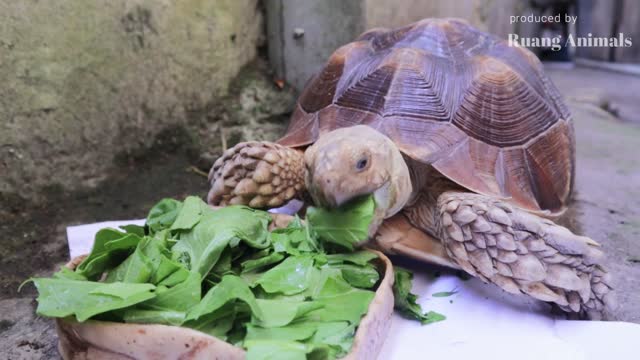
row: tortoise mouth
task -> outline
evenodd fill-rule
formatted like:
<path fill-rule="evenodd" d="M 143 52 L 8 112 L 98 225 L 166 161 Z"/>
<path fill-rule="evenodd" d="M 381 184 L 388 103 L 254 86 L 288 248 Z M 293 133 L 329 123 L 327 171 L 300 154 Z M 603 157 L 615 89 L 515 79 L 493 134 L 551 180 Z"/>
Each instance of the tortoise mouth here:
<path fill-rule="evenodd" d="M 352 197 L 340 203 L 337 203 L 333 206 L 336 208 L 340 208 L 348 206 L 351 204 L 356 203 L 362 200 L 371 194 L 363 194 L 365 195 L 360 195 Z"/>
<path fill-rule="evenodd" d="M 351 196 L 342 195 L 338 194 L 328 194 L 320 193 L 312 196 L 316 205 L 324 208 L 328 208 L 332 209 L 341 207 L 346 205 L 366 195 L 367 194 L 362 194 Z"/>
<path fill-rule="evenodd" d="M 368 189 L 364 191 L 352 193 L 325 193 L 321 191 L 312 193 L 311 195 L 315 204 L 320 207 L 334 209 L 343 207 L 358 201 L 367 196 L 373 195 L 376 204 L 376 208 L 386 208 L 392 201 L 389 190 L 391 187 L 390 181 L 386 181 L 381 186 L 376 189 Z"/>

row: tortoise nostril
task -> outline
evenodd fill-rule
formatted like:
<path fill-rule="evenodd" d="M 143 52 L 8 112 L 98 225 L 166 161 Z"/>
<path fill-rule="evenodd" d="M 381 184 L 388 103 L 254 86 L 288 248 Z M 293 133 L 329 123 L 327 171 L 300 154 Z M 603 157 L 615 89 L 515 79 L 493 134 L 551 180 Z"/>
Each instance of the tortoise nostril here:
<path fill-rule="evenodd" d="M 332 181 L 328 178 L 324 181 L 328 184 L 332 183 L 330 182 Z"/>

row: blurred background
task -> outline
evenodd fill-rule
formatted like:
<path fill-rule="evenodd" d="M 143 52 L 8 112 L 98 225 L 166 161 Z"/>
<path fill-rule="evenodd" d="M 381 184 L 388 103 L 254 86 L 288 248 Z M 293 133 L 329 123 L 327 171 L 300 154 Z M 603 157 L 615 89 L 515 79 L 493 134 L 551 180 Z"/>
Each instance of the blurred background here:
<path fill-rule="evenodd" d="M 9 358 L 53 358 L 57 356 L 51 322 L 34 317 L 33 288 L 17 293 L 17 286 L 31 275 L 48 273 L 68 258 L 65 229 L 70 225 L 106 220 L 141 218 L 159 198 L 207 193 L 207 170 L 224 149 L 244 140 L 275 140 L 283 134 L 298 93 L 336 48 L 352 40 L 365 30 L 375 27 L 397 27 L 428 17 L 458 17 L 507 40 L 511 33 L 521 37 L 588 36 L 613 38 L 622 33 L 634 41 L 631 47 L 566 47 L 556 52 L 547 47 L 530 48 L 544 61 L 546 70 L 567 101 L 575 119 L 578 163 L 576 190 L 572 209 L 564 221 L 570 228 L 598 240 L 610 257 L 610 268 L 618 282 L 621 320 L 640 322 L 640 144 L 640 0 L 523 0 L 325 0 L 114 0 L 0 1 L 0 241 L 0 353 L 7 352 Z M 575 23 L 512 21 L 512 16 L 577 15 Z"/>

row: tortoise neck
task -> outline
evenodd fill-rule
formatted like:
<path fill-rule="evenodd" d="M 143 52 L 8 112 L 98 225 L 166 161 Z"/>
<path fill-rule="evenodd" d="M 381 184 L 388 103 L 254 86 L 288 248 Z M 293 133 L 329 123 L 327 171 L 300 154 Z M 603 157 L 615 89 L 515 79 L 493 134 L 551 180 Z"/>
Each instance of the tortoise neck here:
<path fill-rule="evenodd" d="M 431 166 L 422 162 L 412 159 L 405 155 L 404 157 L 409 169 L 413 190 L 411 195 L 407 204 L 409 206 L 413 205 L 420 197 L 420 201 L 426 201 L 435 205 L 439 195 L 446 191 L 455 190 L 459 191 L 464 189 L 443 175 Z"/>
<path fill-rule="evenodd" d="M 415 160 L 407 159 L 410 171 L 413 188 L 413 192 L 408 203 L 404 210 L 405 215 L 411 224 L 424 231 L 435 238 L 439 236 L 436 230 L 437 218 L 438 214 L 437 207 L 437 202 L 440 195 L 446 191 L 454 190 L 461 191 L 466 190 L 447 178 L 431 166 Z"/>

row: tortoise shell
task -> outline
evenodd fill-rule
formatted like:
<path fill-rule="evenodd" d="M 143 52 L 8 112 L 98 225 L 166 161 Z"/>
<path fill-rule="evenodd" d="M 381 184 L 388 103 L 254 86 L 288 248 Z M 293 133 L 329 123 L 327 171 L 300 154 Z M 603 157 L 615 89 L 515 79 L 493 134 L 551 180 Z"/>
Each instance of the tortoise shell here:
<path fill-rule="evenodd" d="M 337 128 L 363 124 L 373 127 L 391 138 L 407 156 L 432 166 L 451 180 L 475 192 L 506 199 L 526 210 L 556 214 L 563 211 L 572 189 L 575 169 L 575 143 L 572 121 L 558 91 L 543 71 L 541 63 L 530 51 L 516 46 L 512 47 L 498 37 L 479 31 L 461 20 L 426 19 L 396 30 L 375 29 L 362 34 L 359 38 L 335 51 L 323 69 L 308 82 L 297 103 L 287 133 L 279 142 L 284 145 L 296 147 L 312 143 L 322 134 Z"/>

